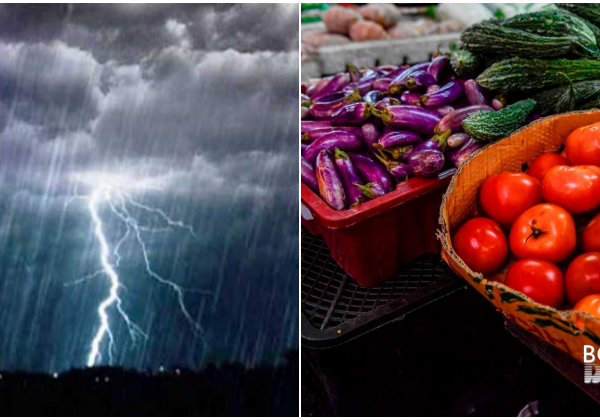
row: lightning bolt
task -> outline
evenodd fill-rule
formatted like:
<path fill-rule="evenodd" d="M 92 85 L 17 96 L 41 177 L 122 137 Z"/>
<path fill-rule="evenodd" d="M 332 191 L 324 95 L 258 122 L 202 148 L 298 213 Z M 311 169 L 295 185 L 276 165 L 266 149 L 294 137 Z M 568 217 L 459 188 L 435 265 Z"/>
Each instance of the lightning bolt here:
<path fill-rule="evenodd" d="M 86 366 L 91 367 L 102 362 L 102 346 L 107 340 L 109 365 L 113 363 L 113 357 L 115 346 L 115 338 L 111 329 L 110 310 L 114 308 L 126 325 L 131 339 L 135 342 L 140 339 L 147 340 L 149 336 L 139 325 L 135 323 L 124 309 L 120 292 L 125 287 L 121 281 L 117 270 L 122 259 L 120 248 L 133 236 L 142 254 L 146 274 L 160 284 L 169 288 L 176 296 L 180 312 L 185 318 L 196 335 L 200 336 L 205 354 L 208 347 L 205 330 L 200 323 L 193 318 L 185 303 L 186 292 L 215 297 L 213 291 L 201 289 L 185 289 L 178 284 L 158 274 L 152 267 L 146 243 L 142 233 L 156 233 L 179 229 L 186 230 L 191 236 L 197 237 L 193 227 L 182 222 L 169 217 L 162 209 L 148 206 L 137 201 L 123 189 L 113 186 L 103 185 L 94 189 L 89 196 L 73 195 L 65 204 L 65 208 L 76 199 L 84 199 L 87 203 L 87 207 L 94 229 L 94 235 L 100 249 L 99 259 L 102 268 L 64 285 L 76 285 L 104 275 L 108 280 L 109 290 L 107 295 L 97 308 L 99 325 L 91 343 Z M 112 249 L 105 232 L 105 225 L 100 213 L 102 207 L 106 208 L 124 224 L 126 231 L 119 239 Z M 129 209 L 150 213 L 165 225 L 161 227 L 142 225 Z"/>

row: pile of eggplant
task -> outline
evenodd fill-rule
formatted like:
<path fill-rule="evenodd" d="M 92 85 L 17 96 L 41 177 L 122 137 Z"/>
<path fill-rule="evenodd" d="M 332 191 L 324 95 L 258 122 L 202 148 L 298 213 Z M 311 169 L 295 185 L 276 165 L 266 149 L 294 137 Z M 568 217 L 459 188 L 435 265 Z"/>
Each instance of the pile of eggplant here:
<path fill-rule="evenodd" d="M 394 190 L 397 183 L 403 182 L 410 177 L 436 177 L 442 170 L 457 167 L 482 145 L 463 132 L 462 121 L 477 112 L 493 112 L 505 107 L 501 97 L 494 98 L 474 80 L 463 80 L 454 74 L 448 55 L 438 54 L 432 61 L 409 66 L 384 66 L 361 70 L 349 64 L 347 71 L 333 76 L 304 83 L 301 88 L 301 181 L 318 194 L 334 210 L 348 209 Z"/>

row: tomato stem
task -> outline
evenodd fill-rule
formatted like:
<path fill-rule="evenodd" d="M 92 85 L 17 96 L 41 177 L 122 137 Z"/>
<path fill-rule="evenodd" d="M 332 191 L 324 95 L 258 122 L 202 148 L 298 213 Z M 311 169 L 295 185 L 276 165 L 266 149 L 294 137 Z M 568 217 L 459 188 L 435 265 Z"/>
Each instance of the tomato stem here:
<path fill-rule="evenodd" d="M 542 231 L 539 227 L 535 227 L 536 221 L 537 220 L 533 219 L 530 227 L 531 227 L 532 232 L 525 240 L 525 244 L 532 236 L 535 240 L 536 239 L 543 234 L 546 234 L 550 232 L 548 231 Z"/>

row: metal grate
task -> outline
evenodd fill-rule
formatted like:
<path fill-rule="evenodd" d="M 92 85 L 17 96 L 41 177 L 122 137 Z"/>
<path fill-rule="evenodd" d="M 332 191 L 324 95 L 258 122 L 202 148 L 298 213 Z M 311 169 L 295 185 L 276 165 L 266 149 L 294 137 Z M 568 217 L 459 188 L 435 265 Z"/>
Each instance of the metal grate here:
<path fill-rule="evenodd" d="M 350 278 L 344 271 L 329 255 L 329 251 L 322 238 L 311 235 L 306 229 L 302 228 L 301 239 L 301 290 L 302 312 L 312 326 L 321 330 L 334 328 L 361 315 L 411 294 L 439 281 L 442 276 L 447 275 L 451 272 L 437 254 L 427 254 L 400 267 L 398 275 L 374 287 L 363 287 Z"/>

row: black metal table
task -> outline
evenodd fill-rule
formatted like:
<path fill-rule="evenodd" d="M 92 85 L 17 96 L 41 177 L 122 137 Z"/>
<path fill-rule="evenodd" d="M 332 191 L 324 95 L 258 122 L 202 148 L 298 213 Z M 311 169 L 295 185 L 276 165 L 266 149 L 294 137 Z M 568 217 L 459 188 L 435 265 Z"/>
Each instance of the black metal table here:
<path fill-rule="evenodd" d="M 301 242 L 302 259 L 301 272 L 302 399 L 303 415 L 486 415 L 515 415 L 531 401 L 540 400 L 542 414 L 549 415 L 589 414 L 598 409 L 597 403 L 579 390 L 583 371 L 572 367 L 572 375 L 566 375 L 563 362 L 552 362 L 552 357 L 542 355 L 540 349 L 559 360 L 562 352 L 517 333 L 527 333 L 518 327 L 516 333 L 484 298 L 448 269 L 438 255 L 426 255 L 399 268 L 398 275 L 374 287 L 366 288 L 358 285 L 332 259 L 323 240 L 302 229 Z M 561 374 L 573 382 L 566 381 Z"/>

